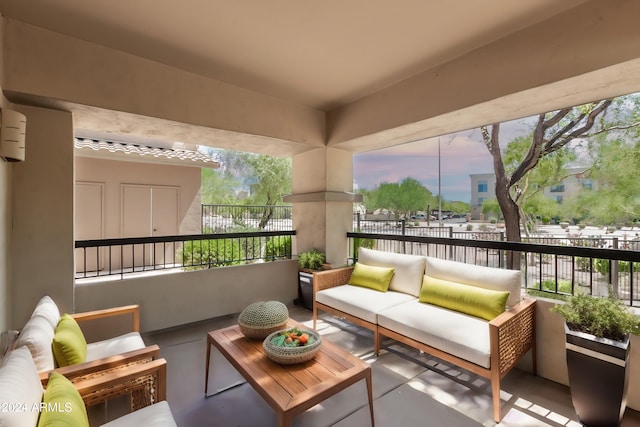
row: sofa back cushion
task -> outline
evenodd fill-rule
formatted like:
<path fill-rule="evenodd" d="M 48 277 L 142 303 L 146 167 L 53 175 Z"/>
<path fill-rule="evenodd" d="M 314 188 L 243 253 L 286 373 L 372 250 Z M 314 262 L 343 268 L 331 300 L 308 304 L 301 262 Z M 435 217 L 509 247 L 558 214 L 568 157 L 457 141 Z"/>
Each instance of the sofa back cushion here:
<path fill-rule="evenodd" d="M 394 268 L 394 274 L 390 282 L 388 290 L 392 291 L 401 292 L 418 297 L 420 292 L 423 276 L 425 272 L 425 257 L 414 255 L 400 254 L 389 252 L 380 251 L 364 248 L 360 248 L 358 254 L 358 262 L 366 265 L 391 268 Z"/>
<path fill-rule="evenodd" d="M 43 390 L 39 376 L 29 350 L 25 347 L 20 347 L 9 352 L 0 366 L 0 402 L 3 406 L 0 411 L 0 426 L 7 427 L 35 427 L 38 420 L 40 404 L 43 396 Z"/>
<path fill-rule="evenodd" d="M 47 320 L 51 325 L 52 328 L 55 329 L 59 320 L 60 316 L 59 308 L 55 302 L 49 296 L 45 296 L 40 299 L 35 308 L 33 312 L 31 317 L 41 316 Z"/>
<path fill-rule="evenodd" d="M 54 329 L 46 318 L 38 315 L 34 315 L 29 319 L 20 333 L 15 343 L 16 348 L 24 346 L 28 348 L 32 356 L 38 372 L 50 370 L 54 369 L 54 359 L 52 349 L 52 342 L 54 335 Z"/>
<path fill-rule="evenodd" d="M 54 371 L 50 375 L 46 390 L 43 399 L 43 408 L 38 421 L 37 427 L 89 427 L 89 423 L 86 408 L 83 400 L 77 389 L 74 386 L 66 377 Z"/>
<path fill-rule="evenodd" d="M 506 303 L 510 293 L 509 291 L 500 291 L 487 289 L 476 286 L 462 284 L 432 277 L 425 274 L 421 291 L 419 301 L 431 304 L 477 317 L 490 321 L 505 311 Z"/>
<path fill-rule="evenodd" d="M 507 303 L 507 307 L 512 307 L 521 301 L 521 274 L 519 270 L 511 270 L 480 266 L 430 257 L 426 257 L 426 267 L 425 271 L 427 275 L 436 278 L 469 285 L 477 286 L 481 288 L 500 291 L 509 291 L 510 293 Z"/>

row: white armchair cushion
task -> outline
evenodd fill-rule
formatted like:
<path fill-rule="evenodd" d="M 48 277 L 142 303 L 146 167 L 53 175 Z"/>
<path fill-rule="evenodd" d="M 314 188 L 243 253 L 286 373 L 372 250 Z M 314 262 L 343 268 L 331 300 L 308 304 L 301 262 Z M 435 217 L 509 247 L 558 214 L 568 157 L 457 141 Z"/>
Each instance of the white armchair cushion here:
<path fill-rule="evenodd" d="M 45 296 L 40 299 L 33 312 L 31 317 L 41 316 L 46 319 L 51 325 L 54 330 L 57 325 L 60 318 L 60 314 L 59 309 L 55 302 L 48 296 Z"/>
<path fill-rule="evenodd" d="M 15 343 L 16 348 L 24 346 L 29 349 L 38 372 L 42 371 L 54 369 L 54 359 L 52 351 L 52 342 L 55 332 L 48 319 L 43 316 L 35 315 L 29 319 L 20 333 Z"/>
<path fill-rule="evenodd" d="M 426 274 L 436 278 L 480 287 L 486 289 L 501 291 L 509 291 L 510 293 L 507 303 L 507 307 L 512 307 L 521 301 L 521 274 L 519 270 L 512 270 L 487 267 L 446 260 L 430 257 L 426 257 Z"/>
<path fill-rule="evenodd" d="M 177 427 L 169 406 L 165 400 L 132 412 L 103 425 L 102 427 L 138 427 L 142 426 L 149 427 Z"/>
<path fill-rule="evenodd" d="M 364 248 L 359 248 L 358 255 L 358 262 L 366 265 L 382 267 L 389 267 L 394 268 L 394 274 L 388 288 L 391 291 L 401 292 L 418 297 L 421 289 L 423 276 L 425 273 L 425 265 L 426 259 L 422 256 L 402 254 L 380 251 Z"/>
<path fill-rule="evenodd" d="M 0 413 L 0 427 L 35 427 L 38 421 L 40 403 L 42 399 L 43 389 L 34 363 L 30 352 L 26 346 L 10 351 L 0 367 L 0 402 L 4 405 Z"/>
<path fill-rule="evenodd" d="M 138 332 L 132 332 L 127 334 L 115 337 L 105 340 L 87 344 L 86 361 L 91 361 L 119 354 L 144 348 L 145 346 L 144 342 Z"/>

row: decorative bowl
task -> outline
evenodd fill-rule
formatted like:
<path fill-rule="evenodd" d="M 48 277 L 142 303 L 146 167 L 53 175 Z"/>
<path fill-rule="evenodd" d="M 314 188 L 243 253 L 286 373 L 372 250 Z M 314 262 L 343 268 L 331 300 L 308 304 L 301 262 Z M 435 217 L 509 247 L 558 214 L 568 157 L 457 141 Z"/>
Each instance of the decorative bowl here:
<path fill-rule="evenodd" d="M 241 331 L 247 338 L 254 339 L 263 339 L 270 334 L 281 329 L 285 328 L 289 318 L 288 310 L 285 304 L 277 301 L 262 301 L 251 304 L 241 312 L 238 318 L 238 324 Z"/>
<path fill-rule="evenodd" d="M 310 360 L 316 355 L 320 348 L 321 342 L 320 336 L 316 331 L 304 328 L 298 328 L 294 327 L 285 329 L 272 333 L 264 339 L 263 346 L 266 356 L 271 360 L 279 364 L 288 365 L 302 363 Z M 287 342 L 292 332 L 300 338 Z M 299 341 L 305 341 L 303 334 L 307 336 L 305 344 Z"/>

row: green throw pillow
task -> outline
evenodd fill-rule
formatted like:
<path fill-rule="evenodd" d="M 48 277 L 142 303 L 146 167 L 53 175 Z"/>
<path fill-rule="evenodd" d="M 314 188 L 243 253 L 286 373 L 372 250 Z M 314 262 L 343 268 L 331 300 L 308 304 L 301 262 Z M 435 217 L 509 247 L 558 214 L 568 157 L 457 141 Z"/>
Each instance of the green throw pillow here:
<path fill-rule="evenodd" d="M 87 345 L 85 338 L 76 320 L 68 314 L 64 314 L 60 319 L 56 328 L 52 344 L 52 348 L 56 363 L 58 367 L 62 367 L 85 362 Z"/>
<path fill-rule="evenodd" d="M 79 393 L 70 381 L 62 375 L 52 371 L 47 385 L 40 410 L 40 415 L 37 427 L 89 427 L 88 417 L 84 403 Z"/>
<path fill-rule="evenodd" d="M 391 280 L 394 274 L 395 268 L 390 268 L 365 265 L 366 264 L 356 263 L 348 284 L 359 286 L 366 287 L 383 292 L 387 291 Z"/>
<path fill-rule="evenodd" d="M 506 305 L 510 292 L 506 291 L 499 291 L 481 288 L 476 286 L 462 284 L 432 277 L 425 274 L 423 281 L 419 301 L 439 306 L 467 314 L 487 320 L 491 320 L 505 311 Z"/>

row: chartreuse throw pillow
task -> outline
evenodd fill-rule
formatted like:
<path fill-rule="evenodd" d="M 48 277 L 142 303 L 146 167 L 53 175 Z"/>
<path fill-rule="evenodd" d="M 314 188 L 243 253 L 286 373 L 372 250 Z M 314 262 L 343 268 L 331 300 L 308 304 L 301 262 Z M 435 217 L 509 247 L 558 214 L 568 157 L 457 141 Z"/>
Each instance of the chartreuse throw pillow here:
<path fill-rule="evenodd" d="M 87 343 L 83 334 L 76 320 L 68 314 L 64 314 L 60 319 L 56 328 L 52 344 L 52 348 L 56 363 L 58 367 L 62 367 L 85 362 L 86 358 Z"/>
<path fill-rule="evenodd" d="M 491 320 L 505 311 L 506 305 L 510 292 L 508 291 L 497 291 L 440 279 L 425 275 L 423 279 L 422 287 L 419 297 L 419 301 L 439 306 L 467 314 L 487 320 Z"/>
<path fill-rule="evenodd" d="M 40 410 L 40 415 L 37 427 L 89 427 L 88 417 L 84 403 L 79 393 L 70 381 L 62 375 L 56 372 L 52 372 L 47 385 Z"/>
<path fill-rule="evenodd" d="M 394 268 L 390 268 L 366 265 L 360 263 L 356 263 L 348 284 L 359 286 L 366 287 L 383 292 L 387 292 L 391 280 L 394 274 L 395 270 Z"/>

